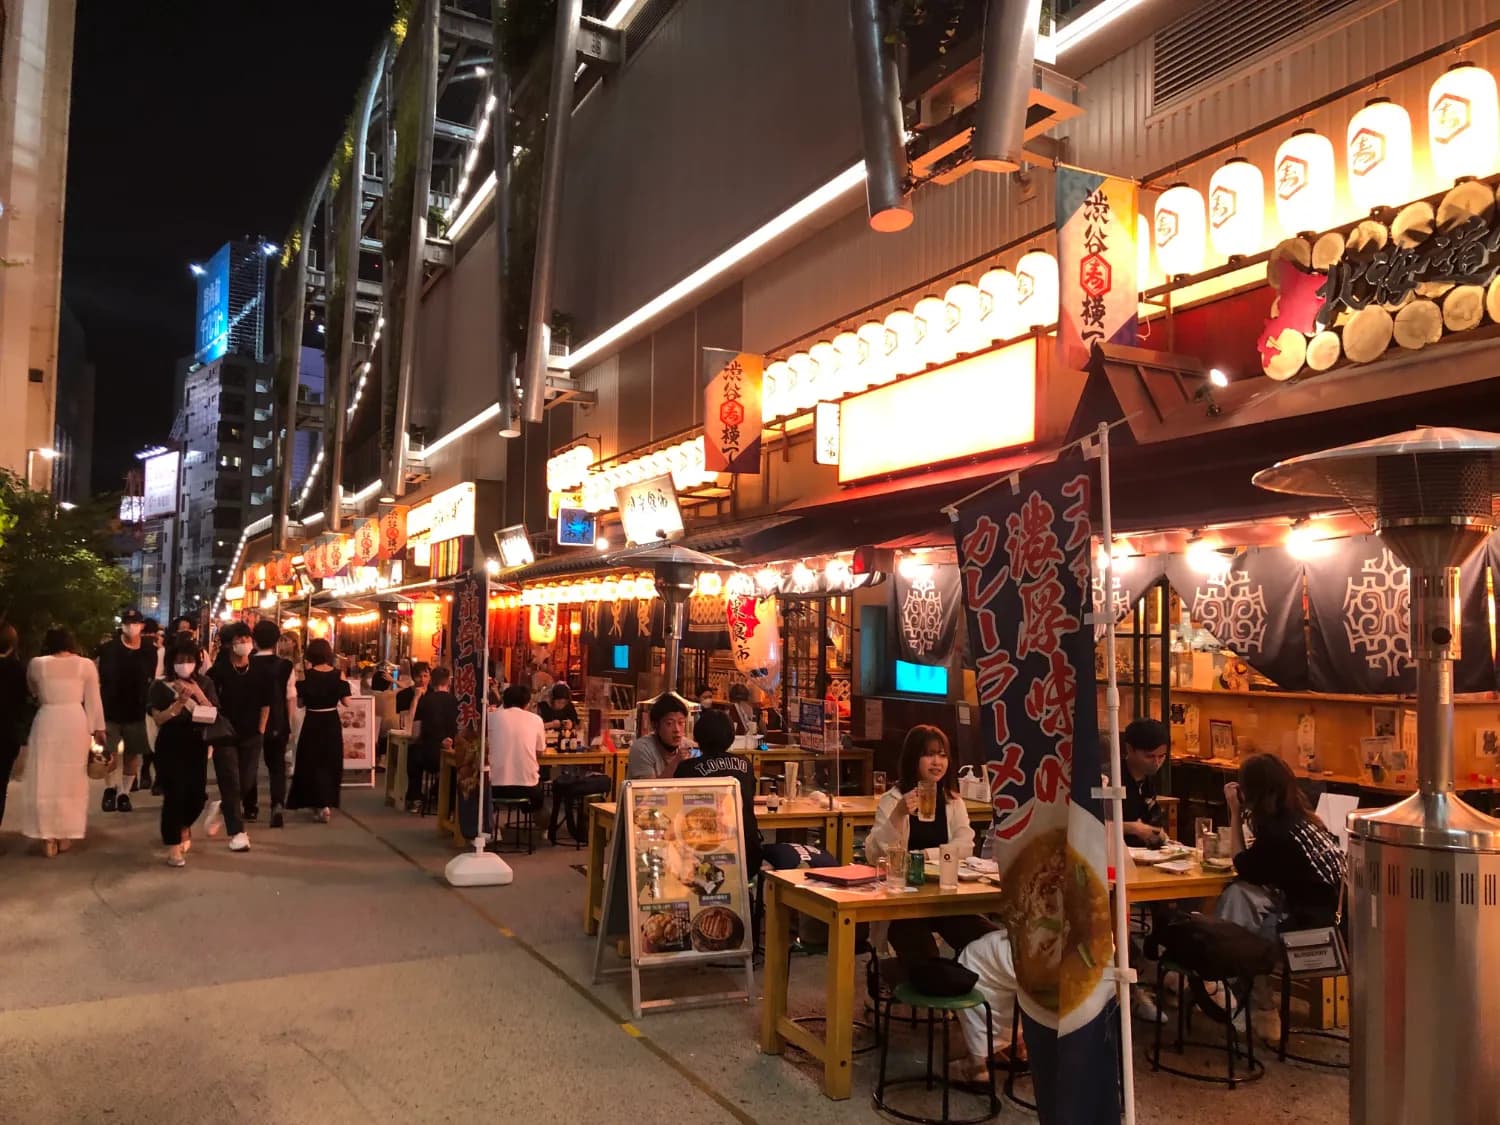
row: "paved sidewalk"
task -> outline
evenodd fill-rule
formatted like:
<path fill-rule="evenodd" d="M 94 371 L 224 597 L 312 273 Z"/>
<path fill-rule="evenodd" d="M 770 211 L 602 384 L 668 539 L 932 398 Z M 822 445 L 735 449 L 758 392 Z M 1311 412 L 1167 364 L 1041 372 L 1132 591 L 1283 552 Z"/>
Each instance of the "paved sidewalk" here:
<path fill-rule="evenodd" d="M 830 1103 L 818 1092 L 816 1067 L 804 1057 L 769 1058 L 756 1051 L 756 1010 L 742 1005 L 629 1017 L 628 982 L 589 983 L 594 944 L 581 931 L 584 852 L 545 845 L 533 856 L 508 856 L 518 875 L 513 887 L 455 891 L 440 880 L 451 853 L 431 821 L 387 810 L 369 790 L 347 790 L 344 811 L 325 827 L 296 814 L 282 832 L 252 825 L 252 852 L 234 855 L 219 841 L 198 840 L 186 870 L 167 869 L 156 841 L 156 801 L 146 797 L 130 815 L 91 813 L 89 840 L 55 861 L 34 857 L 14 833 L 0 830 L 0 926 L 5 952 L 0 981 L 0 1121 L 39 1125 L 87 1123 L 290 1123 L 500 1121 L 844 1122 L 868 1121 L 876 1057 L 857 1056 L 852 1100 Z M 1228 1112 L 1261 1125 L 1345 1122 L 1347 1083 L 1341 1074 L 1269 1063 L 1266 1079 L 1233 1092 L 1151 1074 L 1143 1060 L 1137 1067 L 1141 1123 L 1205 1122 Z M 823 961 L 806 957 L 794 965 L 794 1009 L 817 1013 Z M 892 1050 L 892 1072 L 915 1064 L 921 1036 L 902 1030 Z M 1009 1105 L 1001 1120 L 1032 1117 Z"/>

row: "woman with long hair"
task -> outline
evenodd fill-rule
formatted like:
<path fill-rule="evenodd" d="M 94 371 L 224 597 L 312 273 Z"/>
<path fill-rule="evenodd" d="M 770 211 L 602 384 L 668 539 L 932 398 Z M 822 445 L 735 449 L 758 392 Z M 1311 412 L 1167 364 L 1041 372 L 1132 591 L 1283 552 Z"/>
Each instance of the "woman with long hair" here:
<path fill-rule="evenodd" d="M 313 810 L 316 819 L 324 823 L 330 821 L 332 808 L 339 807 L 343 765 L 342 723 L 338 711 L 351 693 L 351 686 L 335 668 L 335 655 L 328 641 L 318 637 L 308 643 L 305 654 L 306 674 L 296 685 L 297 705 L 304 715 L 296 746 L 295 769 L 287 804 L 290 809 L 304 808 Z"/>
<path fill-rule="evenodd" d="M 22 831 L 25 836 L 42 842 L 44 854 L 52 858 L 85 836 L 88 798 L 87 764 L 92 740 L 103 743 L 105 723 L 97 669 L 93 662 L 77 654 L 74 639 L 67 629 L 55 626 L 45 633 L 40 656 L 29 664 L 26 677 L 32 693 L 40 705 L 28 737 L 24 770 Z"/>
<path fill-rule="evenodd" d="M 203 812 L 206 803 L 208 761 L 211 750 L 204 737 L 207 725 L 193 718 L 195 707 L 217 707 L 216 687 L 204 671 L 202 649 L 190 635 L 179 634 L 170 639 L 165 653 L 163 675 L 151 685 L 148 702 L 149 713 L 157 728 L 155 759 L 163 798 L 160 816 L 161 842 L 168 848 L 167 865 L 181 868 L 191 847 L 191 827 Z"/>

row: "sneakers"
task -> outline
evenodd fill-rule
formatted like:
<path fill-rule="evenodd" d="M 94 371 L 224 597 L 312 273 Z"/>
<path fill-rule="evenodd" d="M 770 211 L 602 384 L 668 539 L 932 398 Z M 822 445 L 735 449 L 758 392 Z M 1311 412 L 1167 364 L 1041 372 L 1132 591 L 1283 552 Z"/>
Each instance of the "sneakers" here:
<path fill-rule="evenodd" d="M 243 820 L 247 822 L 254 822 L 258 821 L 259 811 L 257 806 L 246 807 L 243 811 Z"/>
<path fill-rule="evenodd" d="M 116 799 L 115 810 L 122 813 L 128 813 L 132 811 L 132 803 L 128 795 L 124 793 L 120 793 Z"/>
<path fill-rule="evenodd" d="M 244 852 L 250 850 L 250 842 L 247 833 L 241 832 L 231 836 L 228 845 L 230 850 L 234 852 Z"/>
<path fill-rule="evenodd" d="M 116 811 L 117 805 L 117 791 L 113 786 L 105 790 L 103 796 L 101 806 L 103 812 L 111 812 Z"/>
<path fill-rule="evenodd" d="M 316 812 L 315 818 L 319 823 L 328 824 L 331 820 L 331 810 L 328 808 L 322 808 Z"/>
<path fill-rule="evenodd" d="M 1131 1007 L 1133 1015 L 1137 1018 L 1149 1023 L 1165 1022 L 1165 1018 L 1156 1005 L 1155 1001 L 1143 989 L 1132 989 L 1132 998 Z"/>
<path fill-rule="evenodd" d="M 173 851 L 168 854 L 165 862 L 169 867 L 178 868 L 186 867 L 186 857 L 179 851 Z"/>
<path fill-rule="evenodd" d="M 273 806 L 269 822 L 269 827 L 273 829 L 280 829 L 284 827 L 284 813 L 280 806 Z"/>
<path fill-rule="evenodd" d="M 224 820 L 220 801 L 215 800 L 209 803 L 204 820 L 206 833 L 212 838 L 224 829 Z"/>

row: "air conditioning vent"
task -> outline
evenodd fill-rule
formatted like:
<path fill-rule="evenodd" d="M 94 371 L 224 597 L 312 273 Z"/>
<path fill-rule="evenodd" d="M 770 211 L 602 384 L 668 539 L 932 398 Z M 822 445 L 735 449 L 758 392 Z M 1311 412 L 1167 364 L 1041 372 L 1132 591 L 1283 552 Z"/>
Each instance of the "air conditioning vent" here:
<path fill-rule="evenodd" d="M 1264 0 L 1216 0 L 1197 6 L 1194 10 L 1156 33 L 1154 40 L 1153 109 L 1160 110 L 1168 103 L 1209 82 L 1221 80 L 1242 63 L 1337 12 L 1355 5 L 1360 0 L 1297 0 L 1291 3 L 1269 3 Z"/>

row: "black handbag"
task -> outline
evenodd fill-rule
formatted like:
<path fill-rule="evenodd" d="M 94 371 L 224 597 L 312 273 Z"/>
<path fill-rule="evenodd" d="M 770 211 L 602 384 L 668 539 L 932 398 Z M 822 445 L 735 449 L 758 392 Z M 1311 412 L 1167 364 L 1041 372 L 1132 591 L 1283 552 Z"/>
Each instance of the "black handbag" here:
<path fill-rule="evenodd" d="M 204 730 L 204 741 L 212 747 L 233 744 L 237 743 L 238 735 L 233 725 L 220 711 L 212 723 L 208 724 Z"/>
<path fill-rule="evenodd" d="M 942 958 L 929 958 L 911 965 L 907 978 L 913 986 L 926 995 L 941 997 L 963 996 L 975 988 L 978 978 L 976 973 L 955 961 Z"/>

